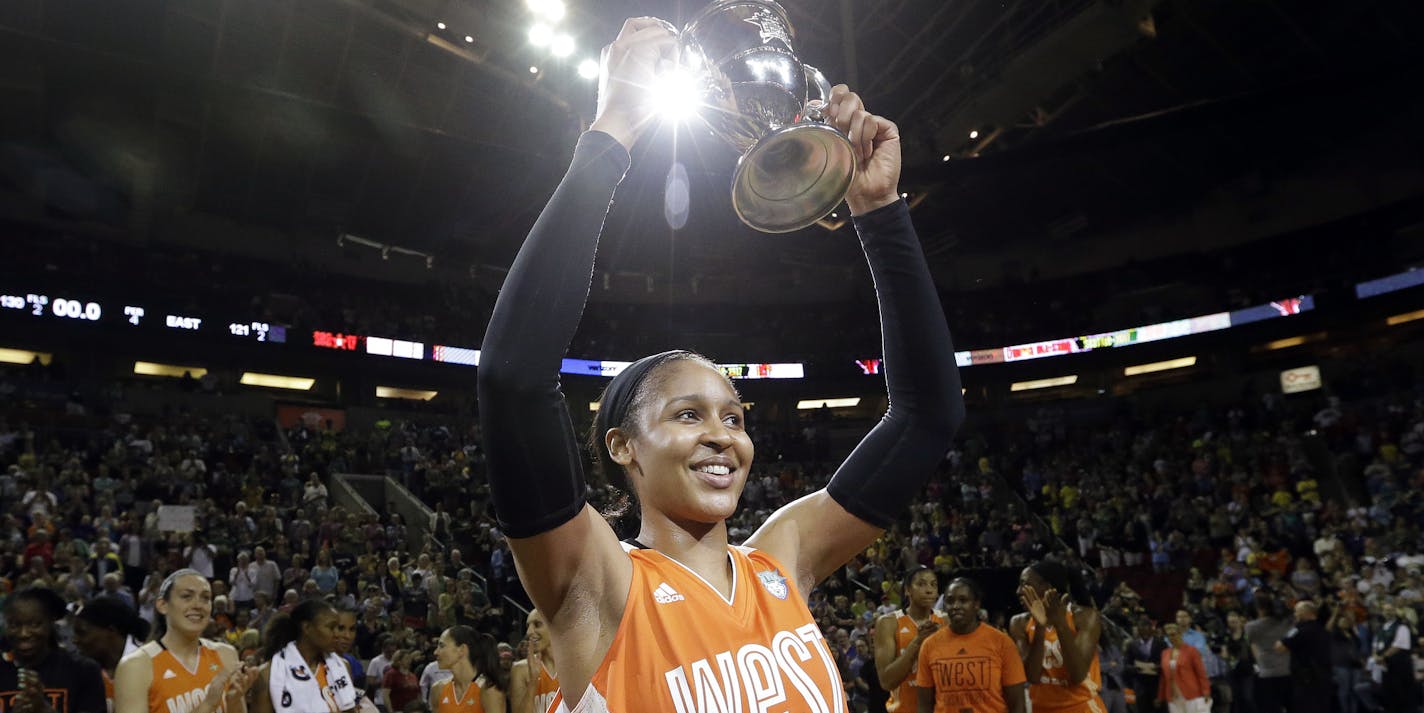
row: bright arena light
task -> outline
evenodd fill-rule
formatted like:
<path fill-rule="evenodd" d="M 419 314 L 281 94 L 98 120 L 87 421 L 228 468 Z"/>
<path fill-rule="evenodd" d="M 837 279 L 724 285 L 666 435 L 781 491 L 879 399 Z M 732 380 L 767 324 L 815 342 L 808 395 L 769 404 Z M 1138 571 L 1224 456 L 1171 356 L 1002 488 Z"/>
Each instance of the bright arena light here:
<path fill-rule="evenodd" d="M 446 23 L 442 22 L 438 22 L 437 24 L 437 28 L 441 30 L 443 30 L 447 29 L 447 27 Z"/>
<path fill-rule="evenodd" d="M 564 17 L 566 13 L 566 8 L 562 0 L 527 0 L 527 5 L 530 11 L 536 15 L 552 21 L 556 22 Z"/>
<path fill-rule="evenodd" d="M 552 27 L 547 24 L 541 22 L 533 25 L 528 32 L 528 39 L 531 44 L 538 47 L 548 46 L 552 41 L 554 36 Z"/>
<path fill-rule="evenodd" d="M 566 57 L 573 53 L 575 47 L 573 38 L 569 35 L 564 33 L 557 33 L 552 39 L 550 47 L 551 54 L 557 57 Z"/>
<path fill-rule="evenodd" d="M 597 61 L 590 59 L 585 59 L 578 65 L 578 72 L 580 76 L 586 79 L 594 79 L 598 77 L 600 67 Z"/>
<path fill-rule="evenodd" d="M 528 71 L 532 74 L 538 74 L 539 70 L 537 66 L 530 66 Z"/>
<path fill-rule="evenodd" d="M 680 120 L 689 118 L 696 113 L 701 100 L 694 75 L 684 68 L 674 67 L 657 77 L 648 90 L 653 109 L 665 119 Z"/>

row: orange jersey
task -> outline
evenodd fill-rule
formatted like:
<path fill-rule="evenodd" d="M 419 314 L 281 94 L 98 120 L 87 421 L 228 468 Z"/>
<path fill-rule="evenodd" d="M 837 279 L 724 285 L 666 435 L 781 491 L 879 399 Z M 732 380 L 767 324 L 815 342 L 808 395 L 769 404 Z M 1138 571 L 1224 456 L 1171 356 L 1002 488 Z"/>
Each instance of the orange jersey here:
<path fill-rule="evenodd" d="M 457 691 L 453 679 L 445 680 L 439 699 L 435 702 L 434 713 L 485 713 L 481 700 L 482 689 L 478 679 L 470 683 L 463 692 Z M 501 711 L 496 713 L 505 713 Z"/>
<path fill-rule="evenodd" d="M 918 659 L 904 681 L 892 691 L 885 709 L 890 713 L 914 713 L 917 709 L 918 684 L 917 679 Z M 896 642 L 895 657 L 899 657 L 918 633 L 918 624 L 902 609 L 894 612 L 896 619 Z M 933 611 L 930 619 L 942 627 L 946 625 L 945 617 Z"/>
<path fill-rule="evenodd" d="M 159 642 L 146 643 L 140 650 L 147 653 L 152 661 L 152 677 L 148 692 L 149 713 L 190 713 L 204 701 L 207 687 L 223 668 L 218 652 L 209 641 L 201 640 L 199 648 L 199 655 L 196 667 L 191 671 L 175 656 Z"/>
<path fill-rule="evenodd" d="M 1101 688 L 1101 677 L 1098 656 L 1094 653 L 1088 674 L 1081 683 L 1071 686 L 1058 633 L 1050 626 L 1044 634 L 1044 660 L 1039 680 L 1030 682 L 1029 695 L 1034 710 L 1043 713 L 1048 710 L 1057 713 L 1102 713 L 1106 708 L 1096 692 Z M 1031 615 L 1026 624 L 1025 633 L 1029 641 L 1033 641 L 1037 627 Z M 1071 611 L 1068 611 L 1068 624 L 1076 632 Z"/>
<path fill-rule="evenodd" d="M 586 690 L 573 708 L 574 713 L 637 713 L 648 710 L 669 713 L 730 713 L 734 711 L 772 711 L 794 713 L 846 713 L 846 704 L 841 678 L 830 650 L 795 584 L 778 561 L 765 553 L 745 547 L 729 547 L 733 573 L 731 597 L 725 597 L 696 573 L 655 550 L 631 549 L 632 581 L 624 612 L 615 638 Z"/>
<path fill-rule="evenodd" d="M 531 687 L 534 700 L 533 706 L 531 710 L 535 713 L 551 713 L 556 710 L 559 699 L 559 685 L 557 680 L 540 661 L 538 665 L 538 679 Z"/>
<path fill-rule="evenodd" d="M 917 685 L 922 688 L 933 688 L 935 695 L 935 713 L 1000 713 L 1008 709 L 1003 693 L 1003 688 L 1026 683 L 1023 663 L 1015 644 L 1007 634 L 982 622 L 974 631 L 966 635 L 960 635 L 945 627 L 928 637 L 922 644 L 918 660 Z"/>

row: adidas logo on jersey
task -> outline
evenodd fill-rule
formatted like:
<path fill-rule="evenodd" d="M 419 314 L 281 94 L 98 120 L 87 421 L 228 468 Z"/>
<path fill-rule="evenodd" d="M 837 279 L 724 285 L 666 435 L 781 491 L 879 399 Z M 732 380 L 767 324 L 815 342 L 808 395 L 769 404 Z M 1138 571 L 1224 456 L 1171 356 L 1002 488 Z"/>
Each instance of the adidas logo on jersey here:
<path fill-rule="evenodd" d="M 672 588 L 666 582 L 662 582 L 654 591 L 654 598 L 657 603 L 664 604 L 685 600 L 685 597 Z"/>
<path fill-rule="evenodd" d="M 900 633 L 911 633 L 912 630 L 908 627 L 903 627 L 900 629 Z"/>
<path fill-rule="evenodd" d="M 177 678 L 177 674 L 171 669 L 167 669 L 164 674 L 162 678 L 166 680 L 166 679 Z"/>

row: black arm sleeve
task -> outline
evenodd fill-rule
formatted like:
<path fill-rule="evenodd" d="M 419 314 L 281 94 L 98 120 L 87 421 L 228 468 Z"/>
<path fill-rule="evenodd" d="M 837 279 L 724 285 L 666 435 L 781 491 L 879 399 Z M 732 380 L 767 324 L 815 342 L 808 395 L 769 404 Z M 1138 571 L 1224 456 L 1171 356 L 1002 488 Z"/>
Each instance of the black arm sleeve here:
<path fill-rule="evenodd" d="M 528 537 L 553 529 L 574 517 L 584 507 L 584 475 L 580 450 L 560 387 L 559 372 L 562 359 L 577 328 L 589 291 L 598 239 L 614 190 L 631 162 L 627 151 L 608 134 L 592 131 L 581 136 L 569 170 L 531 230 L 504 282 L 483 341 L 477 379 L 480 419 L 495 511 L 501 528 L 509 537 Z"/>
<path fill-rule="evenodd" d="M 881 317 L 884 369 L 889 395 L 889 410 L 840 467 L 827 486 L 828 494 L 849 512 L 883 529 L 916 497 L 948 449 L 952 437 L 964 420 L 965 410 L 953 347 L 945 317 L 905 203 L 899 201 L 854 219 L 873 278 Z"/>

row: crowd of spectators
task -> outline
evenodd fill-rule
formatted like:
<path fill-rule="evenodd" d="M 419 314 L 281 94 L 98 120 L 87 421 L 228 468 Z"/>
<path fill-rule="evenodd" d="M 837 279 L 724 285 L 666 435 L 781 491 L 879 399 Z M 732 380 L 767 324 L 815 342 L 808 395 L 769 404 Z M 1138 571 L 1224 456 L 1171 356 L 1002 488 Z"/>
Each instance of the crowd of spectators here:
<path fill-rule="evenodd" d="M 1138 710 L 1154 710 L 1156 675 L 1147 667 L 1166 645 L 1160 624 L 1173 622 L 1203 654 L 1218 711 L 1266 710 L 1290 691 L 1274 684 L 1313 674 L 1328 677 L 1341 713 L 1418 707 L 1415 630 L 1423 602 L 1424 392 L 1414 367 L 1369 366 L 1316 397 L 1243 396 L 1228 407 L 1142 413 L 1124 399 L 1118 411 L 1086 417 L 1071 404 L 1050 405 L 1017 422 L 984 419 L 968 427 L 920 501 L 882 539 L 811 593 L 811 607 L 836 653 L 855 708 L 875 710 L 874 619 L 901 606 L 900 576 L 922 564 L 942 575 L 1011 573 L 1046 556 L 1060 558 L 1084 571 L 1090 596 L 1112 624 L 1101 648 L 1106 699 L 1116 701 L 1135 691 Z M 94 398 L 77 399 L 68 386 L 0 373 L 6 403 L 0 412 L 0 574 L 6 593 L 31 585 L 50 586 L 75 603 L 103 593 L 122 598 L 151 620 L 157 584 L 168 571 L 191 566 L 212 578 L 216 599 L 210 636 L 256 652 L 263 623 L 307 598 L 326 598 L 360 614 L 352 655 L 378 672 L 398 658 L 398 671 L 433 681 L 433 635 L 457 622 L 497 636 L 508 662 L 521 654 L 523 598 L 510 556 L 488 508 L 479 433 L 472 419 L 391 419 L 368 429 L 333 431 L 317 424 L 281 431 L 268 420 L 189 412 L 129 414 L 119 383 Z M 822 424 L 808 423 L 802 432 L 757 432 L 758 463 L 729 529 L 738 542 L 772 510 L 827 481 L 841 454 L 820 446 Z M 328 476 L 344 472 L 388 475 L 430 507 L 428 524 L 335 504 Z M 1293 661 L 1274 647 L 1292 624 L 1292 606 L 1313 601 L 1334 639 L 1329 662 Z M 1019 606 L 1011 595 L 985 602 L 987 620 L 1002 627 Z M 193 528 L 179 521 L 166 505 L 193 506 Z M 592 501 L 609 505 L 618 494 L 595 484 Z M 1152 586 L 1177 597 L 1166 606 L 1151 600 Z M 389 689 L 381 674 L 367 685 Z"/>

